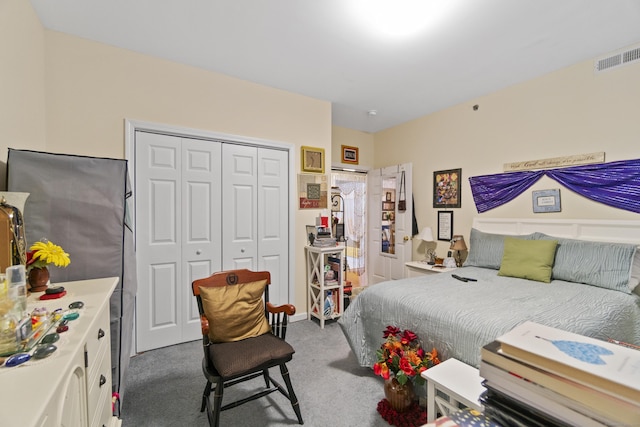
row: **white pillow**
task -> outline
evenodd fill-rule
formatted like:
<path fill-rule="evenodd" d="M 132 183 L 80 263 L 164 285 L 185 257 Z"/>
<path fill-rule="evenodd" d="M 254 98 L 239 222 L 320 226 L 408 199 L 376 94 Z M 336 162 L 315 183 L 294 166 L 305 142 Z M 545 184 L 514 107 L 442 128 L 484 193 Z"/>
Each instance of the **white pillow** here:
<path fill-rule="evenodd" d="M 632 263 L 629 285 L 630 290 L 640 295 L 640 286 L 638 286 L 640 283 L 640 249 L 636 248 L 635 254 Z"/>

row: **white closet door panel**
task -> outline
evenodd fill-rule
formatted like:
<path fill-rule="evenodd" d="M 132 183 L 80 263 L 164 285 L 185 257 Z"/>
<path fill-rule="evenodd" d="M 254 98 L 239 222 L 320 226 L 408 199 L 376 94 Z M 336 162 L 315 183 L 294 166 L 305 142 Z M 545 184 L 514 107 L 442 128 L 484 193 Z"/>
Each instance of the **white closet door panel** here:
<path fill-rule="evenodd" d="M 180 206 L 181 194 L 181 151 L 175 137 L 136 131 L 136 243 L 138 274 L 138 292 L 136 303 L 137 351 L 143 351 L 172 344 L 179 341 L 181 330 L 178 324 L 177 311 L 180 306 L 180 293 L 175 290 L 181 276 L 180 263 L 182 231 L 180 225 L 182 221 Z"/>
<path fill-rule="evenodd" d="M 177 312 L 177 307 L 175 303 L 177 300 L 176 290 L 178 281 L 177 274 L 177 263 L 168 263 L 164 264 L 149 265 L 149 275 L 151 279 L 150 293 L 151 317 L 147 320 L 150 326 L 150 331 L 162 331 L 168 328 L 174 328 L 178 325 Z"/>
<path fill-rule="evenodd" d="M 180 204 L 182 211 L 182 245 L 181 249 L 182 275 L 182 283 L 178 288 L 181 295 L 180 325 L 182 326 L 182 342 L 198 339 L 201 335 L 200 323 L 196 300 L 193 296 L 190 284 L 195 280 L 206 277 L 215 271 L 221 270 L 221 237 L 219 232 L 221 225 L 221 213 L 219 207 L 219 202 L 221 195 L 221 143 L 213 141 L 206 141 L 187 138 L 180 139 L 182 154 L 182 163 L 181 180 L 183 192 Z"/>
<path fill-rule="evenodd" d="M 256 269 L 257 265 L 257 161 L 257 148 L 253 147 L 229 144 L 224 144 L 222 148 L 222 246 L 224 250 L 222 256 L 223 270 L 241 268 Z"/>
<path fill-rule="evenodd" d="M 284 304 L 289 302 L 288 283 L 289 276 L 288 261 L 289 257 L 288 232 L 289 217 L 288 158 L 288 153 L 284 151 L 263 149 L 258 149 L 258 246 L 258 269 L 271 271 L 270 301 L 275 304 Z"/>

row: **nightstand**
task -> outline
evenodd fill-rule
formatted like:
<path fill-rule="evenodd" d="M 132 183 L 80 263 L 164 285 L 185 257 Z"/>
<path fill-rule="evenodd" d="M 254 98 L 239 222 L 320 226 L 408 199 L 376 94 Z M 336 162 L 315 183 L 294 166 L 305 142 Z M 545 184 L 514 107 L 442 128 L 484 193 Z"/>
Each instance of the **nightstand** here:
<path fill-rule="evenodd" d="M 455 270 L 455 268 L 438 267 L 430 265 L 425 262 L 417 261 L 411 261 L 405 263 L 405 272 L 404 277 L 407 278 L 416 277 L 430 274 L 434 274 L 446 272 L 450 272 Z"/>

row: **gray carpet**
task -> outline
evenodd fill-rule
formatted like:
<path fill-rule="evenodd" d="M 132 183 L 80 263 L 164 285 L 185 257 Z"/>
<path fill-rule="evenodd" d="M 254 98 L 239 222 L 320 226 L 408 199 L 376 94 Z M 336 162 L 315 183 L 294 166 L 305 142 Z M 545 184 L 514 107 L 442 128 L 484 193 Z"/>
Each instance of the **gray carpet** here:
<path fill-rule="evenodd" d="M 290 324 L 286 338 L 296 350 L 293 360 L 288 364 L 294 388 L 299 400 L 305 426 L 368 426 L 381 427 L 390 426 L 376 412 L 377 403 L 384 398 L 383 380 L 373 374 L 372 370 L 358 365 L 338 324 L 334 321 L 328 322 L 324 330 L 320 329 L 317 322 L 304 320 Z M 142 353 L 132 358 L 126 377 L 126 394 L 123 400 L 121 416 L 124 427 L 155 426 L 208 426 L 206 414 L 200 412 L 201 397 L 206 381 L 201 371 L 202 348 L 201 340 Z M 287 426 L 298 425 L 290 403 L 277 391 L 268 396 L 222 412 L 220 418 L 221 426 Z M 263 379 L 260 378 L 225 389 L 225 402 L 230 402 L 242 389 L 265 386 Z M 281 380 L 278 368 L 270 370 L 277 380 Z"/>

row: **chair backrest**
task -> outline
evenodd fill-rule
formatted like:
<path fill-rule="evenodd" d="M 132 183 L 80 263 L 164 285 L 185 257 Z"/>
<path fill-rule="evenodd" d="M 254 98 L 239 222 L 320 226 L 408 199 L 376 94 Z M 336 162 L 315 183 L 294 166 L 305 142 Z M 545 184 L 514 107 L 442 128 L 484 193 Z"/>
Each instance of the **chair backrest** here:
<path fill-rule="evenodd" d="M 198 311 L 200 314 L 200 324 L 202 331 L 203 337 L 220 338 L 218 334 L 225 335 L 219 331 L 227 326 L 226 322 L 221 324 L 216 322 L 219 326 L 214 329 L 211 323 L 215 319 L 208 319 L 206 313 L 201 288 L 217 288 L 231 286 L 241 287 L 244 285 L 259 282 L 265 282 L 263 297 L 263 310 L 267 325 L 269 318 L 267 307 L 269 299 L 269 285 L 271 282 L 271 274 L 267 271 L 253 271 L 245 269 L 231 270 L 217 272 L 206 278 L 192 281 L 191 288 L 198 304 Z M 251 317 L 255 329 L 264 330 L 265 325 L 259 326 L 255 304 L 252 312 Z M 251 291 L 256 299 L 259 297 L 255 294 L 256 288 Z M 233 319 L 239 319 L 235 315 Z M 210 311 L 212 306 L 208 305 Z M 245 327 L 239 327 L 241 330 Z M 234 335 L 234 331 L 230 334 Z"/>
<path fill-rule="evenodd" d="M 206 278 L 196 280 L 192 282 L 192 287 L 193 295 L 197 297 L 200 296 L 200 292 L 199 288 L 202 286 L 207 287 L 217 287 L 248 283 L 267 279 L 267 286 L 265 289 L 265 296 L 268 302 L 268 285 L 271 283 L 269 271 L 253 271 L 246 269 L 237 269 L 217 272 Z"/>

